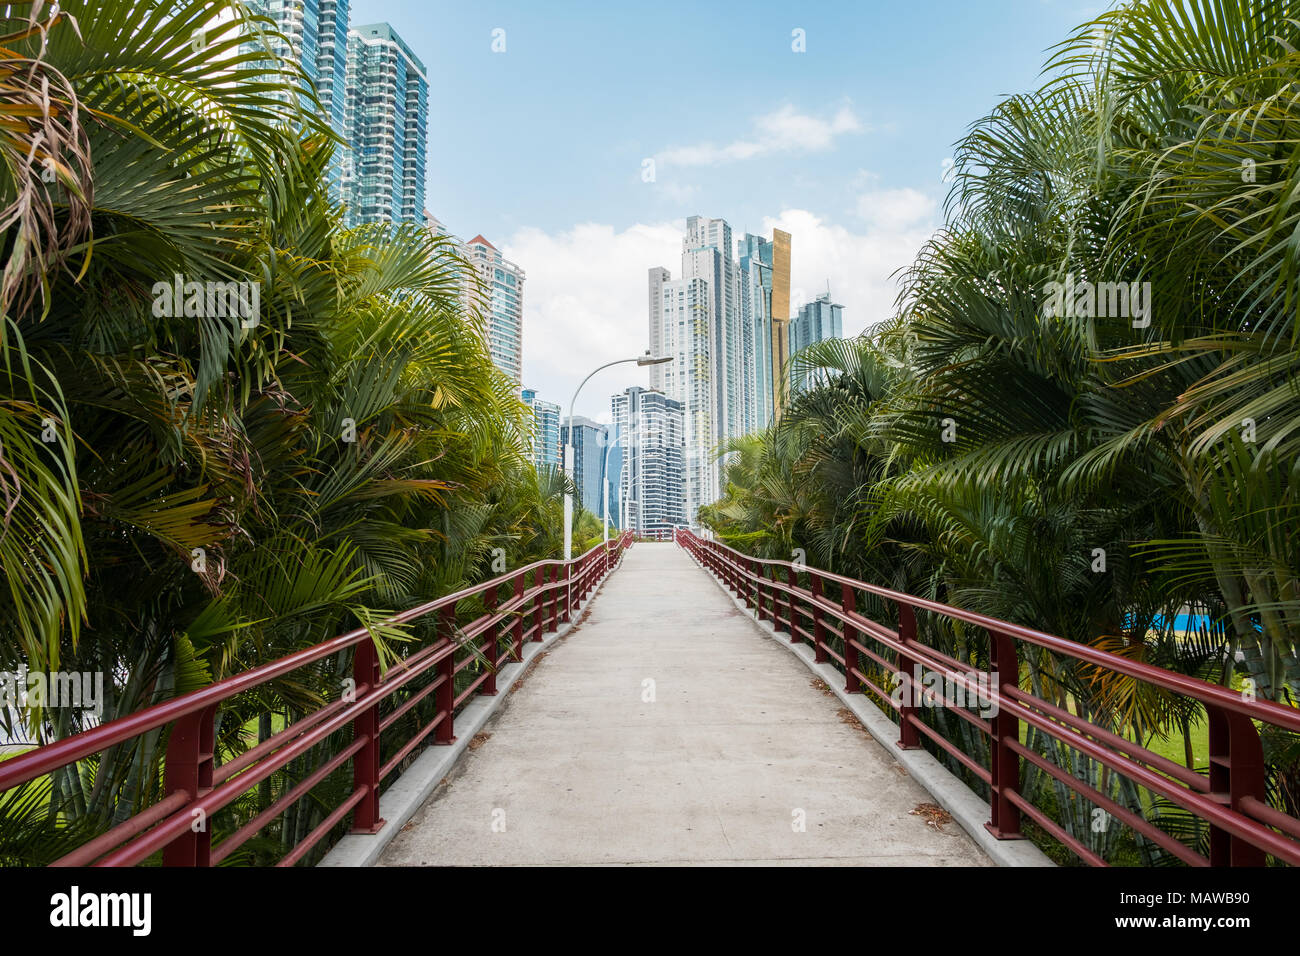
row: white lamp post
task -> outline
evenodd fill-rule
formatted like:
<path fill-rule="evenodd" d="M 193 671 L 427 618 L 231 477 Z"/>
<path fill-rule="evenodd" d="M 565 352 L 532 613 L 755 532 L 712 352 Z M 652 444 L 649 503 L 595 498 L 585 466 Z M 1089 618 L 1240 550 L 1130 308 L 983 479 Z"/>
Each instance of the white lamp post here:
<path fill-rule="evenodd" d="M 631 436 L 635 430 L 629 429 L 625 434 L 621 434 L 612 442 L 606 448 L 602 473 L 604 477 L 603 486 L 602 514 L 603 540 L 608 542 L 609 512 L 609 457 L 614 447 L 623 444 L 624 454 L 620 468 L 620 474 L 618 482 L 620 490 L 620 503 L 622 499 L 621 477 L 626 464 L 626 453 L 629 446 L 624 442 L 624 438 Z M 620 531 L 626 530 L 625 522 L 620 517 Z"/>
<path fill-rule="evenodd" d="M 614 365 L 634 362 L 639 366 L 648 366 L 666 363 L 674 360 L 669 356 L 655 357 L 647 350 L 642 356 L 610 362 L 595 369 L 582 381 L 575 392 L 571 401 L 568 418 L 568 430 L 564 450 L 564 471 L 569 480 L 573 481 L 573 429 L 574 407 L 581 388 L 598 372 Z M 571 556 L 573 504 L 572 497 L 566 486 L 564 501 L 564 511 L 563 560 L 569 560 Z"/>

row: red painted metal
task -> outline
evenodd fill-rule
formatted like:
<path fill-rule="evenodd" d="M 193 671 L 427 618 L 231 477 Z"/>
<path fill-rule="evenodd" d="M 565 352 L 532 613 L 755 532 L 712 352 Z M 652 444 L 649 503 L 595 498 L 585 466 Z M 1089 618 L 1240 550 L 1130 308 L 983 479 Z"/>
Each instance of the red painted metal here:
<path fill-rule="evenodd" d="M 810 579 L 809 588 L 799 587 L 791 563 L 754 558 L 680 528 L 675 541 L 719 580 L 739 580 L 741 593 L 755 592 L 755 615 L 783 631 L 789 621 L 792 639 L 798 643 L 794 606 L 814 619 L 814 632 L 839 638 L 842 653 L 828 644 L 825 654 L 844 673 L 846 692 L 868 691 L 898 716 L 901 749 L 923 746 L 921 738 L 952 756 L 989 787 L 991 806 L 987 828 L 1000 839 L 1022 839 L 1021 816 L 1028 817 L 1090 865 L 1106 865 L 1104 860 L 1021 794 L 1023 762 L 1031 764 L 1182 861 L 1197 866 L 1259 866 L 1268 859 L 1300 866 L 1300 820 L 1266 803 L 1265 763 L 1257 723 L 1300 734 L 1300 709 L 1248 698 L 1225 688 L 1038 631 L 816 569 L 799 567 Z M 1121 675 L 1196 701 L 1208 715 L 1210 736 L 1209 776 L 1197 773 L 1020 688 L 1021 648 L 1031 646 L 1111 674 Z M 988 699 L 996 709 L 988 719 L 944 699 L 937 702 L 989 739 L 989 766 L 985 766 L 926 723 L 917 704 L 917 687 L 900 701 L 869 678 L 870 661 L 884 674 L 933 673 L 971 692 L 970 667 L 918 640 L 915 615 L 919 610 L 983 629 L 989 637 Z M 1085 756 L 1208 823 L 1211 852 L 1204 856 L 1020 741 L 1021 726 L 1030 726 L 1065 748 Z M 858 596 L 866 593 L 894 605 L 900 624 L 895 631 L 858 612 Z"/>
<path fill-rule="evenodd" d="M 379 816 L 380 754 L 380 723 L 379 702 L 377 700 L 354 720 L 354 740 L 360 747 L 353 762 L 354 778 L 354 792 L 362 792 L 353 820 L 353 832 L 366 833 L 378 832 L 384 821 Z M 358 644 L 355 652 L 353 670 L 356 693 L 367 693 L 381 682 L 381 672 L 378 655 L 373 641 Z"/>
<path fill-rule="evenodd" d="M 60 858 L 56 866 L 111 866 L 139 864 L 160 852 L 166 866 L 209 866 L 222 862 L 336 770 L 352 761 L 352 791 L 303 839 L 295 843 L 277 865 L 289 867 L 303 858 L 352 814 L 353 831 L 373 832 L 383 824 L 378 811 L 382 781 L 432 734 L 434 744 L 454 741 L 454 712 L 470 695 L 496 693 L 496 668 L 508 659 L 521 660 L 526 640 L 542 640 L 547 620 L 554 631 L 618 564 L 634 537 L 626 533 L 569 561 L 542 561 L 394 615 L 387 623 L 404 624 L 431 616 L 437 623 L 436 637 L 383 672 L 369 631 L 362 628 L 93 729 L 0 762 L 0 794 L 152 732 L 166 733 L 165 797 Z M 223 704 L 258 687 L 351 650 L 354 686 L 342 697 L 297 720 L 249 750 L 218 765 L 213 731 Z M 212 815 L 350 726 L 352 742 L 332 753 L 273 803 L 214 846 Z M 404 739 L 392 757 L 381 766 L 383 734 L 431 695 L 436 702 L 434 718 Z M 458 620 L 458 608 L 480 596 L 486 613 L 463 625 Z M 427 683 L 385 714 L 382 708 L 396 693 L 423 678 Z M 457 697 L 457 675 L 472 668 L 481 668 Z M 509 585 L 507 600 L 499 599 L 504 585 Z M 500 654 L 502 640 L 511 650 Z"/>

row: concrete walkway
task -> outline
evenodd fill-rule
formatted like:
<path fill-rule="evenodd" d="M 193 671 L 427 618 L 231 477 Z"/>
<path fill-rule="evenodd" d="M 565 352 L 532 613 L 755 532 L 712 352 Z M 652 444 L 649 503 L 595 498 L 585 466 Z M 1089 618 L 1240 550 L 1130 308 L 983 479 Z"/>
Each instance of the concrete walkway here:
<path fill-rule="evenodd" d="M 934 829 L 910 810 L 933 800 L 856 721 L 845 723 L 838 699 L 817 688 L 808 670 L 733 605 L 707 574 L 672 544 L 636 544 L 590 606 L 589 616 L 533 668 L 449 776 L 384 852 L 379 865 L 679 864 L 683 863 L 929 865 L 989 865 L 988 859 L 955 821 Z"/>

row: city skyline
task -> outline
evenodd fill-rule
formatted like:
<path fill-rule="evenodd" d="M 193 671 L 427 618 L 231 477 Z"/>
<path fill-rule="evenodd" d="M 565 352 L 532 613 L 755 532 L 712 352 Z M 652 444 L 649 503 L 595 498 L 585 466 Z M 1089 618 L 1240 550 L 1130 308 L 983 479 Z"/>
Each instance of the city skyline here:
<path fill-rule="evenodd" d="M 1008 0 L 995 12 L 954 1 L 807 11 L 764 1 L 746 6 L 747 16 L 674 2 L 660 4 L 648 31 L 643 12 L 587 3 L 566 3 L 564 15 L 516 4 L 456 6 L 406 0 L 351 0 L 353 21 L 387 20 L 438 74 L 465 78 L 469 95 L 436 97 L 430 106 L 431 144 L 451 139 L 457 149 L 430 148 L 427 205 L 457 236 L 483 235 L 530 276 L 523 342 L 522 381 L 563 402 L 597 364 L 645 351 L 645 269 L 676 261 L 688 216 L 725 217 L 738 235 L 789 231 L 797 243 L 791 278 L 791 311 L 813 300 L 830 283 L 844 309 L 848 336 L 888 316 L 897 292 L 895 270 L 906 267 L 941 219 L 945 161 L 973 118 L 990 110 L 1007 92 L 1037 86 L 1043 53 L 1075 24 L 1106 6 L 1084 0 Z M 582 392 L 576 412 L 606 422 L 608 395 L 631 384 L 650 384 L 646 372 L 625 367 L 602 373 Z M 938 87 L 927 77 L 949 59 L 961 59 L 964 72 Z M 670 123 L 655 122 L 643 103 L 672 103 Z M 794 29 L 805 30 L 805 53 L 792 51 Z M 656 160 L 654 182 L 642 181 L 644 159 Z M 671 63 L 661 50 L 669 34 L 675 46 Z"/>

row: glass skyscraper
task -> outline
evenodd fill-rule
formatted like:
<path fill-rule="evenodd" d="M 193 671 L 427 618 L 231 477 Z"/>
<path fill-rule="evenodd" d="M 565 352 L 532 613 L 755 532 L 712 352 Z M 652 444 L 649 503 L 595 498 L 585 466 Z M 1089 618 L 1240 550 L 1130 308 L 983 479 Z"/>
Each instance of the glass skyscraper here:
<path fill-rule="evenodd" d="M 843 306 L 832 302 L 829 291 L 800 308 L 796 317 L 791 321 L 789 331 L 789 352 L 792 357 L 805 348 L 817 342 L 842 337 L 842 322 Z M 792 369 L 790 386 L 792 393 L 800 391 L 814 383 L 806 380 Z"/>
<path fill-rule="evenodd" d="M 346 52 L 351 0 L 245 0 L 251 12 L 269 18 L 283 37 L 268 36 L 272 50 L 278 55 L 296 61 L 311 81 L 331 130 L 347 139 L 345 120 Z M 331 199 L 342 201 L 342 176 L 348 150 L 337 146 L 326 176 Z"/>
<path fill-rule="evenodd" d="M 622 452 L 618 479 L 624 522 L 618 525 L 639 532 L 671 532 L 674 527 L 686 522 L 684 503 L 684 445 L 681 404 L 660 392 L 637 387 L 631 387 L 612 397 L 612 408 L 617 438 Z"/>
<path fill-rule="evenodd" d="M 574 478 L 577 489 L 577 498 L 583 508 L 598 518 L 602 513 L 603 483 L 605 479 L 605 458 L 609 433 L 607 427 L 583 416 L 573 417 Z M 560 426 L 560 449 L 570 443 L 567 416 Z M 610 494 L 611 510 L 617 494 Z"/>
<path fill-rule="evenodd" d="M 743 428 L 747 434 L 764 430 L 774 417 L 774 398 L 771 350 L 771 322 L 769 310 L 772 280 L 771 242 L 747 233 L 739 243 L 739 280 L 743 361 L 742 366 L 745 419 Z"/>
<path fill-rule="evenodd" d="M 388 23 L 355 26 L 347 33 L 345 128 L 352 149 L 343 174 L 343 196 L 348 208 L 345 219 L 348 225 L 382 221 L 421 222 L 424 214 L 427 137 L 428 86 L 425 66 Z"/>
<path fill-rule="evenodd" d="M 536 468 L 551 467 L 560 467 L 560 424 L 561 410 L 559 405 L 538 399 L 535 389 L 521 389 L 521 399 L 533 411 L 532 446 L 532 460 Z"/>

